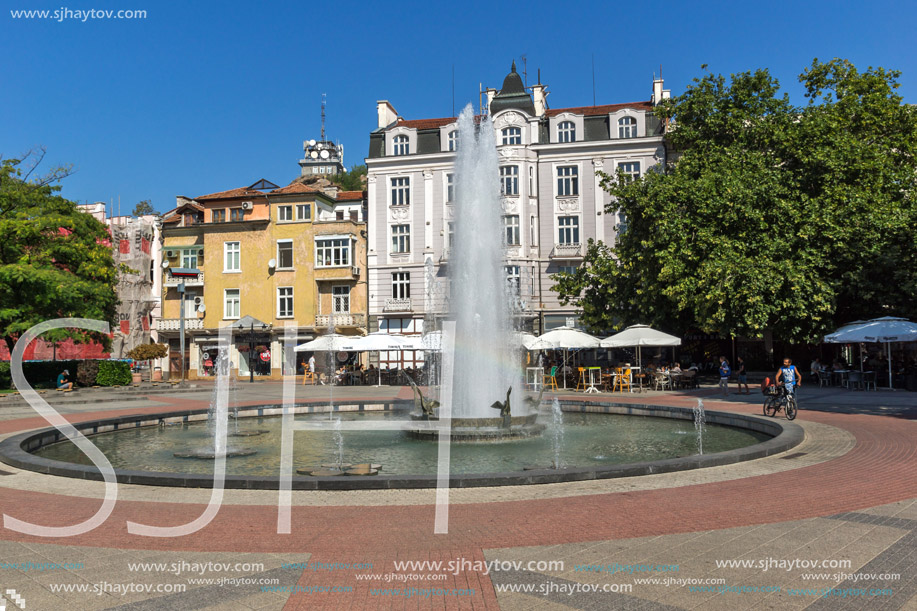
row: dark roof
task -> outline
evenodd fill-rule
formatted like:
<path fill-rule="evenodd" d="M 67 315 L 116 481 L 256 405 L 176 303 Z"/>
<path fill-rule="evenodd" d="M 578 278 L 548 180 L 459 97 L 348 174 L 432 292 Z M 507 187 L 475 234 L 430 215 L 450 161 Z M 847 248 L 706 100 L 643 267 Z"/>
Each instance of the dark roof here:
<path fill-rule="evenodd" d="M 546 110 L 546 115 L 550 117 L 564 113 L 568 113 L 587 116 L 603 115 L 627 108 L 651 111 L 653 107 L 652 103 L 648 101 L 637 102 L 596 106 L 575 107 L 552 109 Z"/>
<path fill-rule="evenodd" d="M 523 111 L 532 116 L 536 115 L 532 98 L 525 90 L 524 84 L 521 78 L 516 71 L 516 66 L 513 60 L 511 68 L 511 72 L 505 77 L 503 86 L 490 103 L 490 113 L 493 115 L 501 111 L 509 109 L 515 109 Z"/>
<path fill-rule="evenodd" d="M 436 129 L 457 121 L 457 119 L 453 117 L 447 118 L 424 119 L 414 120 L 405 120 L 401 119 L 396 123 L 395 127 L 403 127 L 412 128 L 420 130 L 425 129 Z"/>

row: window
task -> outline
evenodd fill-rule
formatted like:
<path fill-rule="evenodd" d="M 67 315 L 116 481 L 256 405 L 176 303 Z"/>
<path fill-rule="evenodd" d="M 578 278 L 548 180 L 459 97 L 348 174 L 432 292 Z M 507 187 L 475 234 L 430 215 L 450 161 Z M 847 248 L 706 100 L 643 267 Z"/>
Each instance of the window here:
<path fill-rule="evenodd" d="M 212 223 L 222 223 L 226 221 L 226 209 L 214 209 L 212 212 Z"/>
<path fill-rule="evenodd" d="M 230 220 L 233 222 L 240 222 L 244 220 L 244 210 L 241 208 L 231 208 L 230 211 Z"/>
<path fill-rule="evenodd" d="M 277 290 L 277 318 L 289 318 L 293 317 L 293 287 L 279 287 Z"/>
<path fill-rule="evenodd" d="M 392 253 L 406 253 L 410 252 L 410 225 L 392 225 Z"/>
<path fill-rule="evenodd" d="M 316 239 L 316 267 L 350 266 L 350 258 L 351 241 L 349 238 L 327 238 L 325 239 Z"/>
<path fill-rule="evenodd" d="M 575 132 L 575 124 L 571 121 L 564 121 L 559 123 L 557 129 L 557 141 L 560 143 L 568 143 L 576 141 Z"/>
<path fill-rule="evenodd" d="M 240 263 L 240 242 L 224 242 L 224 272 L 236 272 L 241 270 Z"/>
<path fill-rule="evenodd" d="M 557 168 L 557 196 L 573 196 L 578 195 L 578 166 L 562 166 Z"/>
<path fill-rule="evenodd" d="M 407 177 L 391 178 L 391 205 L 396 206 L 406 206 L 410 205 L 410 179 Z"/>
<path fill-rule="evenodd" d="M 618 211 L 618 223 L 616 228 L 618 233 L 622 234 L 626 232 L 628 227 L 628 223 L 626 215 L 623 211 Z"/>
<path fill-rule="evenodd" d="M 515 295 L 520 295 L 521 279 L 520 265 L 511 265 L 509 266 L 504 266 L 506 277 L 507 286 L 510 292 Z"/>
<path fill-rule="evenodd" d="M 339 221 L 343 221 L 345 218 L 345 212 L 342 210 L 337 210 L 335 213 L 335 220 Z"/>
<path fill-rule="evenodd" d="M 618 169 L 620 173 L 624 175 L 625 182 L 632 182 L 640 177 L 640 166 L 639 162 L 623 162 L 618 164 Z"/>
<path fill-rule="evenodd" d="M 188 268 L 193 269 L 198 267 L 198 249 L 182 249 L 181 254 L 182 268 Z"/>
<path fill-rule="evenodd" d="M 240 289 L 224 289 L 224 319 L 238 319 L 240 316 Z"/>
<path fill-rule="evenodd" d="M 637 137 L 637 122 L 635 118 L 631 117 L 624 117 L 618 120 L 618 138 L 633 138 Z"/>
<path fill-rule="evenodd" d="M 410 272 L 394 272 L 392 275 L 392 295 L 393 299 L 406 299 L 410 298 Z"/>
<path fill-rule="evenodd" d="M 535 196 L 534 179 L 534 168 L 531 166 L 529 166 L 528 179 L 528 196 Z"/>
<path fill-rule="evenodd" d="M 577 265 L 562 265 L 558 267 L 558 273 L 574 274 L 577 269 Z"/>
<path fill-rule="evenodd" d="M 311 208 L 309 204 L 296 204 L 296 218 L 298 221 L 311 220 Z"/>
<path fill-rule="evenodd" d="M 393 151 L 396 156 L 406 155 L 410 154 L 409 138 L 405 135 L 396 135 L 393 140 Z"/>
<path fill-rule="evenodd" d="M 503 217 L 504 227 L 504 245 L 520 245 L 520 238 L 519 215 L 509 215 Z"/>
<path fill-rule="evenodd" d="M 558 218 L 558 244 L 565 244 L 574 245 L 579 244 L 579 220 L 577 216 L 562 216 Z"/>
<path fill-rule="evenodd" d="M 285 205 L 281 206 L 278 206 L 278 221 L 283 222 L 292 221 L 293 219 L 292 212 L 293 214 L 293 207 L 290 205 Z"/>
<path fill-rule="evenodd" d="M 453 130 L 449 132 L 447 139 L 448 145 L 448 151 L 458 151 L 458 130 Z"/>
<path fill-rule="evenodd" d="M 359 220 L 359 212 L 356 210 L 351 210 L 349 213 L 349 220 L 355 223 L 360 221 Z"/>
<path fill-rule="evenodd" d="M 502 130 L 502 145 L 522 145 L 521 128 L 517 127 L 507 127 Z"/>
<path fill-rule="evenodd" d="M 519 166 L 500 166 L 501 191 L 504 195 L 511 196 L 516 196 L 519 194 L 518 175 Z"/>
<path fill-rule="evenodd" d="M 333 313 L 350 313 L 350 286 L 332 286 L 332 307 Z"/>
<path fill-rule="evenodd" d="M 538 237 L 538 218 L 535 216 L 530 216 L 530 246 L 537 246 L 539 242 Z"/>
<path fill-rule="evenodd" d="M 278 240 L 277 245 L 277 269 L 293 269 L 293 244 L 292 240 Z"/>
<path fill-rule="evenodd" d="M 451 221 L 447 221 L 446 249 L 452 249 L 455 244 L 455 222 Z"/>
<path fill-rule="evenodd" d="M 454 200 L 454 174 L 448 173 L 446 176 L 446 195 L 445 199 L 446 203 L 452 203 Z"/>

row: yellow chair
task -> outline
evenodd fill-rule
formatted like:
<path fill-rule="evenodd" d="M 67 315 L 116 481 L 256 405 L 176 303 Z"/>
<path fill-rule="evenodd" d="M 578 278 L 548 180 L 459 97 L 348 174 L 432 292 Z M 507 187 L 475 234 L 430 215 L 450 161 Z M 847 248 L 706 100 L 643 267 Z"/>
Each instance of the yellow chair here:
<path fill-rule="evenodd" d="M 629 392 L 631 389 L 630 371 L 622 367 L 615 368 L 615 379 L 613 391 L 616 390 L 620 390 L 623 394 L 625 386 Z"/>
<path fill-rule="evenodd" d="M 308 383 L 314 385 L 318 382 L 317 373 L 310 371 L 306 371 L 304 375 L 302 384 L 304 385 Z"/>
<path fill-rule="evenodd" d="M 543 386 L 556 390 L 558 387 L 556 381 L 556 375 L 558 368 L 557 366 L 553 366 L 551 369 L 549 374 L 543 374 Z"/>
<path fill-rule="evenodd" d="M 584 390 L 587 388 L 586 371 L 585 367 L 577 367 L 578 375 L 579 373 L 577 384 L 575 390 L 580 390 L 581 386 Z"/>

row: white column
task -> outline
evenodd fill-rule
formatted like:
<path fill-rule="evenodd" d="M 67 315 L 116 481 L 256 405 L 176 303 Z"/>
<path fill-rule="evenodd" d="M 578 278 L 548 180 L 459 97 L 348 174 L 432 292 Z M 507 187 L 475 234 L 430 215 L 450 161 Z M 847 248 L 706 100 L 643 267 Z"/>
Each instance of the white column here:
<path fill-rule="evenodd" d="M 367 258 L 368 269 L 366 270 L 367 278 L 367 289 L 369 293 L 369 311 L 366 315 L 379 313 L 381 309 L 378 305 L 375 295 L 377 281 L 376 277 L 378 261 L 378 254 L 376 250 L 376 243 L 378 238 L 379 224 L 379 218 L 384 217 L 386 210 L 385 202 L 379 203 L 376 196 L 377 188 L 377 179 L 376 175 L 369 175 L 367 182 L 367 230 L 367 247 L 368 251 Z"/>
<path fill-rule="evenodd" d="M 595 158 L 592 160 L 594 168 L 594 200 L 593 202 L 594 210 L 593 214 L 596 214 L 596 240 L 606 241 L 605 232 L 605 215 L 603 203 L 604 198 L 601 186 L 601 177 L 597 174 L 604 169 L 604 160 L 600 158 Z"/>
<path fill-rule="evenodd" d="M 424 232 L 424 252 L 432 250 L 433 244 L 433 228 L 432 224 L 433 214 L 433 170 L 423 170 L 424 188 L 423 226 Z M 425 258 L 421 260 L 425 263 Z"/>

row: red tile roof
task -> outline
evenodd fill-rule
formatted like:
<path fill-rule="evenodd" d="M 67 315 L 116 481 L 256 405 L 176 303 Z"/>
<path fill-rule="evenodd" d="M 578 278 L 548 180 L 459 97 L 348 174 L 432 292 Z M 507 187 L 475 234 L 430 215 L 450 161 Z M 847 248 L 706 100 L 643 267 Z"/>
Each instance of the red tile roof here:
<path fill-rule="evenodd" d="M 341 191 L 337 193 L 336 200 L 341 201 L 353 201 L 360 200 L 364 199 L 364 191 Z"/>
<path fill-rule="evenodd" d="M 229 190 L 205 195 L 193 198 L 198 201 L 247 197 L 255 197 L 263 195 L 262 192 L 245 187 L 238 188 Z"/>
<path fill-rule="evenodd" d="M 548 109 L 545 114 L 552 117 L 564 113 L 568 113 L 587 116 L 592 116 L 603 115 L 627 108 L 642 110 L 652 110 L 653 106 L 651 102 L 646 101 L 596 106 L 574 107 L 566 108 Z"/>
<path fill-rule="evenodd" d="M 439 128 L 457 121 L 457 118 L 453 117 L 447 118 L 426 119 L 412 120 L 399 120 L 395 127 L 404 127 L 418 129 L 432 129 Z"/>
<path fill-rule="evenodd" d="M 320 193 L 323 191 L 316 187 L 297 182 L 293 182 L 287 186 L 272 190 L 270 194 L 287 194 L 310 193 Z"/>

